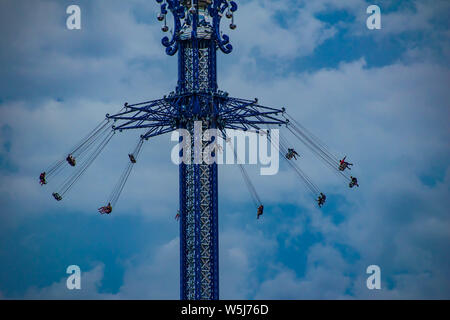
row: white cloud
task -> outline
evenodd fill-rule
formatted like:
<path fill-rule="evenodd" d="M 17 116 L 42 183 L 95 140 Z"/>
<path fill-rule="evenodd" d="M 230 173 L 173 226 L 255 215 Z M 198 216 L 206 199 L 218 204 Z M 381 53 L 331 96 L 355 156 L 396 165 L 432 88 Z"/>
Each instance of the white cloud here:
<path fill-rule="evenodd" d="M 261 264 L 268 263 L 278 247 L 274 238 L 267 238 L 265 234 L 260 231 L 256 225 L 251 226 L 247 225 L 245 230 L 240 230 L 235 227 L 223 230 L 220 235 L 220 295 L 221 299 L 250 299 L 254 296 L 255 288 L 258 282 L 258 270 Z M 244 212 L 236 212 L 238 221 L 241 216 L 247 214 Z"/>
<path fill-rule="evenodd" d="M 116 296 L 121 299 L 170 299 L 174 300 L 179 299 L 179 238 L 176 238 L 156 249 L 155 252 L 145 252 L 137 257 L 130 259 L 127 263 L 127 269 L 124 278 L 124 282 Z"/>
<path fill-rule="evenodd" d="M 338 251 L 328 246 L 316 245 L 310 249 L 308 257 L 308 267 L 305 276 L 299 279 L 292 270 L 284 269 L 278 272 L 274 278 L 264 281 L 261 285 L 255 299 L 337 299 L 350 298 L 345 293 L 351 282 L 350 277 L 343 272 L 348 266 Z"/>
<path fill-rule="evenodd" d="M 293 5 L 283 1 L 254 1 L 241 4 L 236 14 L 236 21 L 238 25 L 238 32 L 225 32 L 231 36 L 232 42 L 236 49 L 234 54 L 242 59 L 253 56 L 255 48 L 261 56 L 266 58 L 289 59 L 309 55 L 313 53 L 316 47 L 320 45 L 326 40 L 334 36 L 336 29 L 319 20 L 314 15 L 316 11 L 308 6 L 304 7 Z M 287 27 L 282 27 L 275 17 L 275 13 L 281 13 L 285 15 L 295 16 L 287 21 Z M 227 26 L 224 21 L 223 28 Z"/>

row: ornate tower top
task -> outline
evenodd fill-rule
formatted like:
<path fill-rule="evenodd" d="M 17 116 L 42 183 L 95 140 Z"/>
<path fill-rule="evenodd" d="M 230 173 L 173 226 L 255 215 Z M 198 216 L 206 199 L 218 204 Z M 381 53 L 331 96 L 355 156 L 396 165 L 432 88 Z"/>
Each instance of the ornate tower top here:
<path fill-rule="evenodd" d="M 201 8 L 206 9 L 211 3 L 212 5 L 212 0 L 198 0 L 198 7 Z M 194 5 L 194 1 L 190 0 L 182 0 L 182 5 L 188 8 L 192 7 Z"/>
<path fill-rule="evenodd" d="M 229 42 L 229 37 L 221 32 L 220 28 L 222 17 L 232 20 L 229 26 L 232 30 L 236 29 L 236 25 L 234 22 L 234 13 L 237 9 L 237 5 L 235 1 L 229 0 L 156 0 L 160 5 L 160 12 L 158 16 L 158 20 L 164 23 L 161 31 L 171 33 L 171 39 L 166 36 L 162 39 L 162 43 L 166 48 L 167 55 L 173 55 L 178 51 L 179 41 L 212 40 L 216 42 L 217 46 L 223 52 L 227 54 L 231 52 L 233 48 Z M 167 15 L 170 11 L 173 17 L 173 30 L 171 30 L 167 24 Z"/>

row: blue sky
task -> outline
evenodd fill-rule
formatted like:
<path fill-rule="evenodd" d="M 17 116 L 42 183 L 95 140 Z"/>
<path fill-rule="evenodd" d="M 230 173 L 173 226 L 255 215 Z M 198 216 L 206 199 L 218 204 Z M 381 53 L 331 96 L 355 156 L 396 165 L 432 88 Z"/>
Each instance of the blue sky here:
<path fill-rule="evenodd" d="M 400 1 L 326 0 L 292 1 L 238 1 L 237 30 L 229 33 L 235 50 L 229 55 L 218 54 L 220 88 L 239 98 L 259 98 L 261 104 L 285 108 L 338 153 L 350 155 L 362 187 L 351 191 L 305 149 L 301 166 L 328 195 L 328 204 L 319 211 L 299 181 L 283 166 L 276 176 L 260 177 L 256 167 L 248 167 L 266 207 L 264 218 L 257 222 L 251 199 L 235 166 L 220 166 L 220 286 L 222 299 L 349 299 L 450 298 L 449 131 L 449 25 L 450 4 L 446 0 Z M 164 55 L 156 2 L 144 0 L 47 1 L 3 0 L 0 6 L 0 298 L 177 299 L 179 295 L 178 223 L 174 220 L 178 201 L 178 169 L 170 161 L 170 136 L 161 137 L 145 144 L 142 155 L 112 216 L 100 216 L 95 209 L 103 204 L 126 162 L 126 155 L 134 146 L 138 133 L 123 133 L 115 139 L 66 199 L 58 204 L 51 197 L 52 185 L 42 189 L 37 182 L 38 174 L 99 122 L 107 112 L 116 112 L 124 103 L 156 99 L 173 90 L 176 84 L 176 58 Z M 82 9 L 82 30 L 72 31 L 65 29 L 66 7 L 77 3 Z M 66 268 L 75 263 L 82 269 L 82 290 L 76 292 L 65 289 Z M 381 267 L 382 289 L 374 292 L 366 288 L 366 268 L 373 263 Z M 366 29 L 366 9 L 371 3 L 381 6 L 382 30 Z"/>

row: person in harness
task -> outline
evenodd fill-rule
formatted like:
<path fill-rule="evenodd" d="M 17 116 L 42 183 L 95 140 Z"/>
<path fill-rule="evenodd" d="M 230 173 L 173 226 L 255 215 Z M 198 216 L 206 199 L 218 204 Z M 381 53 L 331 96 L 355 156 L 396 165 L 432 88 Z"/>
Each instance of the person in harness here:
<path fill-rule="evenodd" d="M 355 186 L 359 187 L 358 181 L 356 177 L 352 177 L 351 175 L 350 179 L 351 177 L 351 182 L 349 183 L 349 187 L 352 188 Z"/>
<path fill-rule="evenodd" d="M 340 160 L 339 165 L 339 169 L 340 171 L 344 171 L 346 169 L 352 170 L 351 169 L 349 166 L 353 166 L 353 164 L 345 161 L 346 157 L 346 155 L 342 160 Z"/>
<path fill-rule="evenodd" d="M 107 206 L 104 206 L 98 209 L 99 212 L 103 215 L 103 214 L 107 214 L 109 215 L 112 211 L 112 207 L 110 203 L 109 202 Z"/>
<path fill-rule="evenodd" d="M 67 158 L 66 159 L 70 166 L 71 165 L 73 167 L 77 166 L 76 165 L 76 161 L 75 158 L 71 155 L 69 154 Z"/>
<path fill-rule="evenodd" d="M 258 220 L 260 216 L 263 215 L 264 206 L 262 204 L 258 207 L 257 212 L 257 218 Z"/>
<path fill-rule="evenodd" d="M 290 160 L 294 158 L 296 160 L 297 160 L 297 156 L 299 156 L 299 155 L 294 149 L 290 148 L 288 148 L 288 153 L 287 151 L 286 157 L 289 161 Z"/>
<path fill-rule="evenodd" d="M 128 154 L 129 158 L 131 162 L 131 163 L 135 164 L 137 162 L 133 154 Z"/>
<path fill-rule="evenodd" d="M 46 173 L 44 172 L 42 173 L 41 173 L 39 177 L 40 181 L 40 185 L 42 186 L 46 184 L 47 184 L 46 179 Z"/>
<path fill-rule="evenodd" d="M 60 193 L 54 193 L 52 194 L 54 198 L 58 201 L 61 201 L 62 199 L 62 197 L 58 194 Z"/>
<path fill-rule="evenodd" d="M 326 200 L 326 195 L 322 193 L 320 193 L 320 195 L 317 200 L 319 207 L 322 207 L 324 204 Z"/>
<path fill-rule="evenodd" d="M 176 216 L 175 215 L 175 220 L 179 221 L 180 217 L 180 212 L 178 209 Z"/>

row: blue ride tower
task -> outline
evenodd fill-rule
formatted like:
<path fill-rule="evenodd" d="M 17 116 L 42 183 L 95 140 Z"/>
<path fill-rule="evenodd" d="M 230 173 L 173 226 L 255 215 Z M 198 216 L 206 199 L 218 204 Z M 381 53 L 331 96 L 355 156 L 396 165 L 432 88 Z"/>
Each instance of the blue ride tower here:
<path fill-rule="evenodd" d="M 217 129 L 224 133 L 226 129 L 249 130 L 260 130 L 259 125 L 286 124 L 286 121 L 278 117 L 284 110 L 258 105 L 257 100 L 248 100 L 229 97 L 228 93 L 218 90 L 217 79 L 217 50 L 229 55 L 233 48 L 229 42 L 229 37 L 221 32 L 221 23 L 224 18 L 229 19 L 231 29 L 235 29 L 234 14 L 238 7 L 234 1 L 222 0 L 155 0 L 161 6 L 158 18 L 163 24 L 162 31 L 171 33 L 171 37 L 163 37 L 162 42 L 168 55 L 172 56 L 178 53 L 178 80 L 176 90 L 162 99 L 134 104 L 125 104 L 125 111 L 115 115 L 107 115 L 109 119 L 122 120 L 121 124 L 115 126 L 113 130 L 140 129 L 148 130 L 141 137 L 145 139 L 184 128 L 191 133 L 190 154 L 184 156 L 194 160 L 195 138 L 195 123 L 201 123 L 201 130 Z M 185 300 L 215 300 L 219 299 L 218 168 L 217 164 L 198 163 L 192 162 L 179 164 L 180 249 L 180 299 Z M 212 142 L 200 140 L 202 151 Z M 168 21 L 169 11 L 173 20 Z"/>

